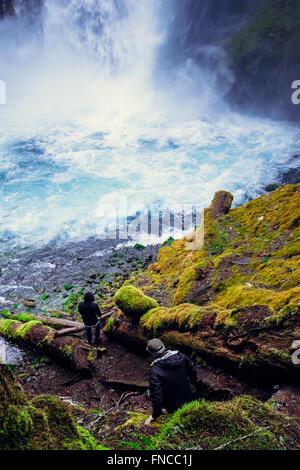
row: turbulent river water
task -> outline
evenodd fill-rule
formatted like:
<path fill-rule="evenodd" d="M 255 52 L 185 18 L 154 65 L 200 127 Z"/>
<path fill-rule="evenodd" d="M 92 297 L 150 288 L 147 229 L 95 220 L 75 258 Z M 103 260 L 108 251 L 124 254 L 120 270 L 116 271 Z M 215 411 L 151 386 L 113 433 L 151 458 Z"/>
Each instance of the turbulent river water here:
<path fill-rule="evenodd" d="M 207 206 L 216 190 L 224 189 L 233 192 L 235 204 L 241 204 L 246 198 L 258 196 L 266 184 L 276 181 L 279 173 L 292 166 L 292 157 L 299 149 L 299 129 L 291 124 L 243 115 L 232 111 L 222 98 L 235 78 L 226 67 L 224 53 L 218 46 L 201 44 L 203 63 L 195 61 L 192 53 L 171 51 L 172 60 L 167 58 L 173 21 L 176 16 L 176 2 L 153 0 L 45 0 L 43 9 L 33 15 L 19 8 L 16 17 L 2 21 L 0 28 L 0 79 L 6 83 L 6 105 L 0 105 L 0 221 L 1 252 L 20 247 L 42 247 L 54 239 L 61 242 L 78 241 L 102 234 L 105 226 L 114 223 L 116 207 L 118 217 L 131 216 L 154 204 L 158 207 Z"/>

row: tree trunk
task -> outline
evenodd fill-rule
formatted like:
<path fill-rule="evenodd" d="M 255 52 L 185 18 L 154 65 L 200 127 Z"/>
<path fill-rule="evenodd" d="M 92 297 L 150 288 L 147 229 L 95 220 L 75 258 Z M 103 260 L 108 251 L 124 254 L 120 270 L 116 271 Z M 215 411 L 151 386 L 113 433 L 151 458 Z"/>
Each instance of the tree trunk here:
<path fill-rule="evenodd" d="M 35 349 L 44 354 L 77 370 L 87 372 L 91 372 L 93 368 L 93 364 L 97 357 L 97 349 L 91 347 L 84 341 L 78 338 L 58 336 L 55 335 L 56 331 L 39 321 L 31 321 L 26 323 L 22 323 L 11 319 L 0 320 L 0 333 L 7 339 L 18 343 L 24 346 Z"/>

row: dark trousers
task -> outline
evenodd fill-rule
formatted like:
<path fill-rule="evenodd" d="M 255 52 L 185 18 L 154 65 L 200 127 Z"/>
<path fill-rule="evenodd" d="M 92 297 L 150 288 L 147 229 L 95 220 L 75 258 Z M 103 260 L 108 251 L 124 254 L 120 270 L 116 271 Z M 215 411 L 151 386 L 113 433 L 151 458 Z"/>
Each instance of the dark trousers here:
<path fill-rule="evenodd" d="M 97 325 L 91 327 L 87 326 L 85 326 L 85 335 L 86 339 L 90 345 L 92 342 L 92 330 L 95 330 L 95 343 L 100 341 L 100 331 L 101 325 L 100 320 Z"/>

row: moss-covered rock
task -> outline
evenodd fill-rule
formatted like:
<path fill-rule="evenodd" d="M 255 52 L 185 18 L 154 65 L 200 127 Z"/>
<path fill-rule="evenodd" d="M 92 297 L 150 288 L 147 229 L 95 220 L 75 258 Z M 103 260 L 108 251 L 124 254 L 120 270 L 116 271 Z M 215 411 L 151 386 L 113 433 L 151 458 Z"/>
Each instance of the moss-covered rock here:
<path fill-rule="evenodd" d="M 215 193 L 214 198 L 212 202 L 210 207 L 207 210 L 207 214 L 209 213 L 212 218 L 217 218 L 228 213 L 231 207 L 233 199 L 233 197 L 231 193 L 224 191 L 219 191 Z"/>
<path fill-rule="evenodd" d="M 147 296 L 140 290 L 132 286 L 123 286 L 115 295 L 115 300 L 116 304 L 125 315 L 134 319 L 137 320 L 150 309 L 158 307 L 157 301 Z"/>
<path fill-rule="evenodd" d="M 0 393 L 1 397 L 0 406 L 0 450 L 101 450 L 102 448 L 90 434 L 84 429 L 76 426 L 69 406 L 54 396 L 39 396 L 30 401 L 25 396 L 15 382 L 12 374 L 7 366 L 2 365 L 0 368 Z"/>
<path fill-rule="evenodd" d="M 228 450 L 278 450 L 297 446 L 299 431 L 297 424 L 291 419 L 274 411 L 270 404 L 263 403 L 248 396 L 240 396 L 229 402 L 210 402 L 203 400 L 190 403 L 179 410 L 167 421 L 153 441 L 154 447 L 158 449 L 171 450 L 201 449 L 206 450 L 221 449 Z"/>

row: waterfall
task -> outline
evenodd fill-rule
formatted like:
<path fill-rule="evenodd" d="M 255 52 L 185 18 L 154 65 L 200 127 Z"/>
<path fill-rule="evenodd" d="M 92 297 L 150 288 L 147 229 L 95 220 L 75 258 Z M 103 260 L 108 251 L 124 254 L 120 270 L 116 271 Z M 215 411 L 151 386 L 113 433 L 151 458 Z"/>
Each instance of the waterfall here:
<path fill-rule="evenodd" d="M 233 111 L 223 98 L 235 79 L 226 63 L 226 53 L 218 42 L 245 21 L 254 10 L 248 11 L 249 0 L 243 0 L 244 9 L 232 11 L 233 0 L 200 0 L 196 2 L 185 0 L 15 0 L 15 14 L 0 21 L 0 81 L 6 85 L 6 105 L 0 105 L 0 234 L 4 247 L 42 245 L 52 240 L 84 240 L 91 236 L 99 236 L 103 206 L 118 203 L 119 199 L 126 198 L 129 216 L 150 206 L 187 205 L 203 207 L 209 203 L 216 190 L 224 189 L 233 192 L 235 205 L 261 193 L 265 184 L 274 182 L 279 172 L 290 165 L 290 157 L 300 149 L 298 129 L 289 124 L 244 115 Z M 215 38 L 208 34 L 206 23 L 217 24 Z M 228 28 L 224 28 L 224 19 L 228 22 Z"/>

